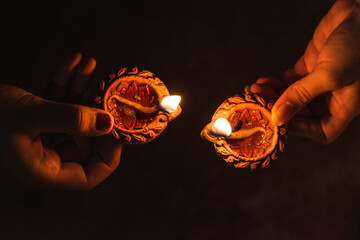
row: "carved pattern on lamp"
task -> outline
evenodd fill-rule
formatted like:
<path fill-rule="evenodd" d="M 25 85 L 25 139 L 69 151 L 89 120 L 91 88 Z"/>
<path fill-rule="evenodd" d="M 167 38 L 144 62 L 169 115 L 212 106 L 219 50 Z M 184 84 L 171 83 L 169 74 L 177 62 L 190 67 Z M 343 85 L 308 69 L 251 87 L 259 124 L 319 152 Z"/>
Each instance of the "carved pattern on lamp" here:
<path fill-rule="evenodd" d="M 163 99 L 170 96 L 169 91 L 161 80 L 151 72 L 146 70 L 140 70 L 135 67 L 133 68 L 123 68 L 118 71 L 117 74 L 111 73 L 108 80 L 101 80 L 99 88 L 101 93 L 95 99 L 95 106 L 111 113 L 114 118 L 114 127 L 111 133 L 113 137 L 130 144 L 146 143 L 151 141 L 157 137 L 166 127 L 168 123 L 177 117 L 181 112 L 181 107 L 178 105 L 175 111 L 167 111 L 162 108 L 161 103 Z"/>
<path fill-rule="evenodd" d="M 287 133 L 286 126 L 277 126 L 272 122 L 271 113 L 272 103 L 268 103 L 258 95 L 247 92 L 241 95 L 236 95 L 223 102 L 218 108 L 214 114 L 210 123 L 205 126 L 201 133 L 201 136 L 214 144 L 215 151 L 223 160 L 237 168 L 245 168 L 249 166 L 252 171 L 260 166 L 263 168 L 269 164 L 271 160 L 277 159 L 279 154 L 284 151 L 285 143 L 287 139 Z M 221 118 L 227 119 L 232 127 L 232 133 L 228 136 L 219 136 L 211 130 L 215 122 Z"/>

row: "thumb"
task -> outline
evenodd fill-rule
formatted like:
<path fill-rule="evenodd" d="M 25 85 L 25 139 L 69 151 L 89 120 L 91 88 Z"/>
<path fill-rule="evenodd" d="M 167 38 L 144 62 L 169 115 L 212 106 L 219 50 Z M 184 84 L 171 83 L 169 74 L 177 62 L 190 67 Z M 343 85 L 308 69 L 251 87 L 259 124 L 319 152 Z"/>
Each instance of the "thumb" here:
<path fill-rule="evenodd" d="M 66 133 L 74 135 L 91 136 L 97 136 L 104 135 L 111 131 L 114 121 L 113 117 L 108 113 L 99 109 L 79 105 L 58 103 L 42 99 L 38 99 L 33 103 L 24 107 L 23 113 L 27 116 L 24 124 L 27 131 L 36 132 L 53 132 Z"/>
<path fill-rule="evenodd" d="M 329 81 L 329 75 L 324 71 L 315 69 L 315 71 L 309 74 L 295 82 L 287 88 L 279 98 L 274 105 L 272 109 L 272 117 L 275 124 L 279 126 L 285 124 L 297 113 L 305 106 L 311 101 L 318 96 L 323 93 L 330 90 L 326 83 L 332 81 Z"/>

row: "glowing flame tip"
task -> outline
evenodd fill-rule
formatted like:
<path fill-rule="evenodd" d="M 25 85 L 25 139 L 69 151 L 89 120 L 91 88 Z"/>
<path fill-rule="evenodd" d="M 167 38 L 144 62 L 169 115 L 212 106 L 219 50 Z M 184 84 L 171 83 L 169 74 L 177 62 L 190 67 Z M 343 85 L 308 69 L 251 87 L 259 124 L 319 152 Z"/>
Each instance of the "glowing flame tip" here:
<path fill-rule="evenodd" d="M 228 137 L 231 135 L 232 129 L 230 123 L 226 120 L 228 119 L 222 118 L 220 118 L 216 120 L 212 126 L 211 131 L 214 134 L 218 136 L 224 137 Z"/>
<path fill-rule="evenodd" d="M 170 95 L 172 96 L 168 96 L 164 98 L 163 98 L 160 104 L 160 106 L 162 110 L 170 113 L 175 112 L 181 100 L 181 96 L 176 95 Z"/>

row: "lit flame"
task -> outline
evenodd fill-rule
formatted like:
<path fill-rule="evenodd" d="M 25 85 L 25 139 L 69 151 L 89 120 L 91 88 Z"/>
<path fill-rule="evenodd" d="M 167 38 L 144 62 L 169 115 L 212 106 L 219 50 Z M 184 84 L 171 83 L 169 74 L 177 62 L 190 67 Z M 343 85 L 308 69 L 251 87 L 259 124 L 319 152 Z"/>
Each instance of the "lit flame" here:
<path fill-rule="evenodd" d="M 175 112 L 181 100 L 181 96 L 176 95 L 170 95 L 172 96 L 168 96 L 164 98 L 163 98 L 160 104 L 160 106 L 162 110 L 170 113 Z"/>
<path fill-rule="evenodd" d="M 231 135 L 232 131 L 232 129 L 230 123 L 224 118 L 218 118 L 214 123 L 211 128 L 211 132 L 216 135 L 219 136 L 224 137 L 228 137 Z"/>

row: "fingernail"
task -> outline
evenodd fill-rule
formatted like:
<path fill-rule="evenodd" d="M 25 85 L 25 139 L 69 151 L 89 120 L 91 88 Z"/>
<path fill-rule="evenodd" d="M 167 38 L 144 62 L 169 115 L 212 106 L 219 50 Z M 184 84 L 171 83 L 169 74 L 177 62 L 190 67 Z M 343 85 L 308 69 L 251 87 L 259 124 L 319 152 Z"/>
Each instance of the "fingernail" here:
<path fill-rule="evenodd" d="M 275 125 L 279 126 L 285 124 L 289 121 L 292 116 L 294 112 L 294 107 L 291 105 L 287 103 L 285 103 L 282 105 L 276 110 L 273 109 L 272 118 L 275 124 Z"/>
<path fill-rule="evenodd" d="M 109 129 L 111 126 L 111 118 L 109 114 L 99 113 L 97 113 L 96 118 L 96 130 L 103 131 Z"/>

